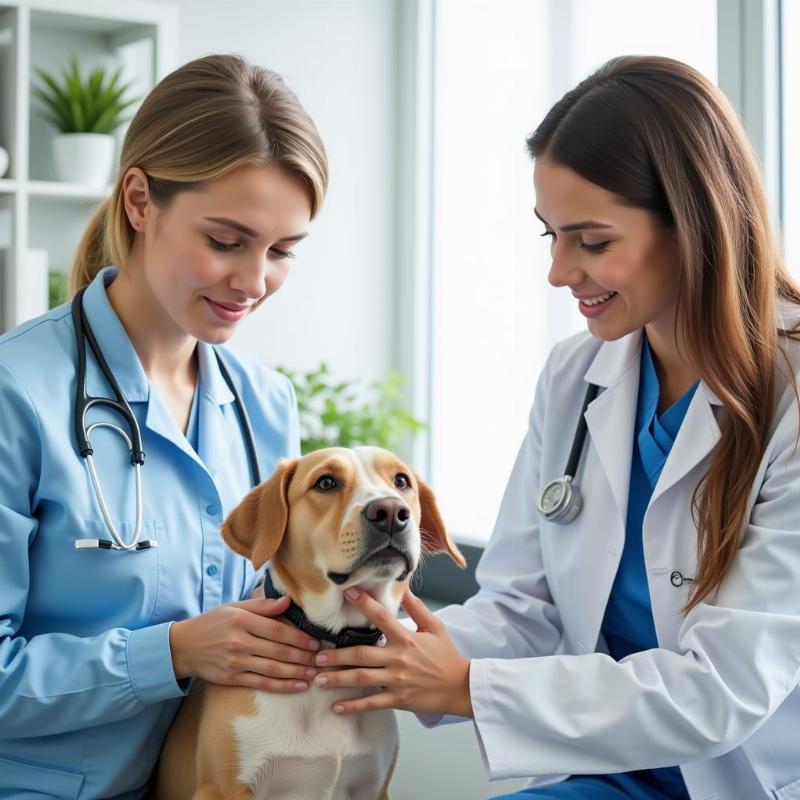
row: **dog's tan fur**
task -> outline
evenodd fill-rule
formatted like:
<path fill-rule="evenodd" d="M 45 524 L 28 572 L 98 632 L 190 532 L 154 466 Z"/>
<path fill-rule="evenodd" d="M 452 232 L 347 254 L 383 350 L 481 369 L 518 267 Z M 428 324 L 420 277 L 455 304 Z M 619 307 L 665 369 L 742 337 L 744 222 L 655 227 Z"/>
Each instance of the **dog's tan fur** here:
<path fill-rule="evenodd" d="M 368 692 L 356 689 L 321 690 L 312 685 L 304 694 L 287 695 L 256 692 L 248 688 L 212 685 L 197 679 L 174 721 L 162 750 L 153 797 L 157 800 L 256 800 L 260 798 L 350 799 L 343 765 L 348 758 L 357 758 L 352 768 L 376 777 L 374 785 L 353 790 L 352 800 L 388 800 L 388 788 L 397 755 L 395 720 L 390 711 L 339 717 L 329 710 L 336 700 L 362 696 Z M 375 448 L 329 448 L 281 464 L 270 479 L 254 489 L 226 519 L 221 535 L 233 550 L 250 558 L 257 569 L 269 560 L 274 582 L 313 618 L 311 610 L 326 617 L 327 627 L 364 626 L 369 622 L 344 600 L 343 592 L 349 585 L 359 585 L 396 613 L 409 580 L 377 577 L 368 565 L 356 570 L 343 585 L 334 585 L 327 573 L 345 573 L 356 562 L 363 535 L 361 510 L 376 492 L 399 497 L 407 503 L 415 526 L 409 532 L 416 568 L 420 551 L 445 552 L 463 568 L 465 559 L 447 534 L 431 491 L 411 469 L 389 452 Z M 244 773 L 253 774 L 254 754 L 241 752 L 247 742 L 242 733 L 264 718 L 265 710 L 294 725 L 298 716 L 319 715 L 313 733 L 333 740 L 322 744 L 338 757 L 339 768 L 331 770 L 330 755 L 321 755 L 309 744 L 306 774 L 330 786 L 305 789 L 301 782 L 281 793 L 274 790 L 283 768 L 291 784 L 299 759 L 302 773 L 303 743 L 292 757 L 283 757 L 279 741 L 270 740 L 275 751 L 262 753 L 270 777 L 259 781 L 243 780 Z M 315 490 L 315 482 L 325 474 L 335 476 L 341 489 L 327 493 Z M 399 490 L 393 483 L 398 473 L 411 477 L 409 490 Z M 343 742 L 352 741 L 368 747 L 354 755 Z M 309 733 L 300 725 L 292 732 L 301 738 Z"/>

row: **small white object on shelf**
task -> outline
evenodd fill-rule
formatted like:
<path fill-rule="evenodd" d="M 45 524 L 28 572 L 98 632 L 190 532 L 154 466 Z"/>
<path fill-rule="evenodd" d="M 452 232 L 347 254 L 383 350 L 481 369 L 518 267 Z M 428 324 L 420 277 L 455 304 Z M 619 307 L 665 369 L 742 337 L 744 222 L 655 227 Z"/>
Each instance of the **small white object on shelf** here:
<path fill-rule="evenodd" d="M 49 281 L 48 252 L 43 249 L 29 249 L 26 254 L 25 262 L 18 274 L 20 304 L 20 321 L 25 321 L 44 314 L 48 309 L 48 287 Z"/>
<path fill-rule="evenodd" d="M 9 163 L 9 155 L 7 151 L 0 145 L 0 179 L 4 176 L 7 170 Z"/>

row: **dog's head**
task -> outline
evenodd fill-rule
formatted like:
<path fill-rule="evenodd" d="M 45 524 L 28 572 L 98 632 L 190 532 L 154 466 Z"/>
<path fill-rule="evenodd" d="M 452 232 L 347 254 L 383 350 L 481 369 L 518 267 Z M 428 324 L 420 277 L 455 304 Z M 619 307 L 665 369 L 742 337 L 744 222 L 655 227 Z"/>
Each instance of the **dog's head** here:
<path fill-rule="evenodd" d="M 226 519 L 222 529 L 223 540 L 236 552 L 249 558 L 257 569 L 268 560 L 276 586 L 290 595 L 313 621 L 335 630 L 344 626 L 365 624 L 362 616 L 343 600 L 344 589 L 357 584 L 395 613 L 410 575 L 418 565 L 422 552 L 445 552 L 462 568 L 466 561 L 447 534 L 431 490 L 412 470 L 389 451 L 374 447 L 321 449 L 296 460 L 282 461 L 270 479 L 256 487 Z"/>

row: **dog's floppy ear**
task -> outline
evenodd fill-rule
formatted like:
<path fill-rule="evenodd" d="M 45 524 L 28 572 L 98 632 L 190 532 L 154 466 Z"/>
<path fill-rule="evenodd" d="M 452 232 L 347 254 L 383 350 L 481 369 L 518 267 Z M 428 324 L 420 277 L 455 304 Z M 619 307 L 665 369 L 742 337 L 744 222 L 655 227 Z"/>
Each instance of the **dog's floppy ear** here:
<path fill-rule="evenodd" d="M 455 563 L 463 569 L 467 566 L 466 561 L 456 544 L 452 541 L 447 533 L 432 491 L 415 471 L 414 475 L 417 483 L 421 509 L 420 532 L 423 551 L 434 554 L 442 552 L 448 554 Z"/>
<path fill-rule="evenodd" d="M 221 536 L 228 546 L 239 554 L 249 558 L 256 570 L 274 555 L 283 540 L 288 520 L 288 487 L 297 465 L 296 460 L 282 460 L 270 478 L 254 488 L 234 510 L 228 515 L 221 529 Z"/>

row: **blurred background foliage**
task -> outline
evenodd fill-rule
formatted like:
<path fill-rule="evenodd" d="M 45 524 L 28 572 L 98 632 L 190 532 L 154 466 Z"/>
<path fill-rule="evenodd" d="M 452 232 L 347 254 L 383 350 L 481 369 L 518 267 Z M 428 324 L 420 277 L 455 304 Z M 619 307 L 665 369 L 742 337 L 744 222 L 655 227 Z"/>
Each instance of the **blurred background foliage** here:
<path fill-rule="evenodd" d="M 302 454 L 330 446 L 354 447 L 360 445 L 373 445 L 396 451 L 400 448 L 406 437 L 412 438 L 427 425 L 415 417 L 402 401 L 403 376 L 392 371 L 386 380 L 378 380 L 367 384 L 357 380 L 337 380 L 331 373 L 327 364 L 323 363 L 317 368 L 307 372 L 293 371 L 281 366 L 277 369 L 290 379 L 297 394 L 300 422 Z"/>

